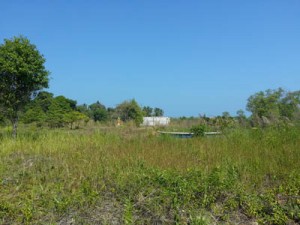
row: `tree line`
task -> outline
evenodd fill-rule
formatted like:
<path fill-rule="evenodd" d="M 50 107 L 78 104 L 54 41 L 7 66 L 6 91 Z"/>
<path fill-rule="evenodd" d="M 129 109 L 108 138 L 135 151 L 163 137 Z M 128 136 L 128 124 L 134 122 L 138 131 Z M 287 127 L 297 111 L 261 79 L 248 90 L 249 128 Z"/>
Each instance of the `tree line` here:
<path fill-rule="evenodd" d="M 122 102 L 115 107 L 107 107 L 98 101 L 89 105 L 85 104 L 78 105 L 76 100 L 69 99 L 62 95 L 54 97 L 54 94 L 46 91 L 40 91 L 34 98 L 25 105 L 23 110 L 19 114 L 19 121 L 25 124 L 35 123 L 38 126 L 48 126 L 51 128 L 69 127 L 72 129 L 83 123 L 85 124 L 91 121 L 98 122 L 102 122 L 102 123 L 115 121 L 119 119 L 123 122 L 133 121 L 138 127 L 143 121 L 143 116 L 163 116 L 163 110 L 159 108 L 152 108 L 149 106 L 141 107 L 134 99 L 125 101 Z M 2 117 L 2 122 L 4 122 L 6 118 Z"/>
<path fill-rule="evenodd" d="M 246 110 L 252 114 L 248 117 L 246 116 L 244 111 L 240 109 L 237 111 L 235 116 L 231 116 L 229 112 L 223 112 L 221 116 L 218 116 L 211 118 L 204 115 L 200 115 L 201 124 L 218 129 L 222 128 L 235 127 L 237 126 L 242 127 L 264 127 L 276 125 L 289 125 L 293 126 L 296 125 L 300 125 L 300 91 L 287 91 L 282 88 L 278 88 L 276 89 L 268 89 L 264 91 L 260 91 L 250 96 L 247 101 Z"/>
<path fill-rule="evenodd" d="M 162 109 L 148 106 L 141 107 L 134 99 L 122 102 L 114 108 L 107 108 L 98 101 L 90 105 L 77 105 L 77 101 L 61 96 L 54 97 L 54 94 L 41 90 L 48 88 L 49 76 L 49 72 L 44 65 L 46 60 L 36 47 L 25 37 L 20 36 L 9 39 L 5 39 L 3 44 L 0 45 L 0 122 L 3 123 L 10 121 L 13 128 L 13 136 L 15 137 L 17 133 L 17 129 L 19 120 L 25 123 L 35 123 L 40 126 L 45 125 L 52 127 L 70 126 L 72 128 L 80 121 L 88 122 L 90 120 L 105 122 L 119 119 L 125 122 L 132 121 L 137 125 L 141 124 L 144 116 L 163 116 L 164 113 Z M 288 123 L 292 123 L 299 122 L 300 116 L 300 91 L 286 91 L 281 88 L 273 90 L 260 91 L 249 97 L 246 108 L 252 115 L 247 119 L 242 109 L 237 112 L 238 116 L 236 118 L 240 124 L 245 124 L 249 123 L 252 126 L 265 126 L 269 124 Z M 213 119 L 205 117 L 201 118 L 208 123 L 222 124 L 226 127 L 231 125 L 234 118 L 226 111 L 223 115 Z"/>
<path fill-rule="evenodd" d="M 40 126 L 46 124 L 51 127 L 73 126 L 80 121 L 87 121 L 91 119 L 95 121 L 106 121 L 118 118 L 125 122 L 132 120 L 138 126 L 142 121 L 144 116 L 163 116 L 163 110 L 159 108 L 152 108 L 149 106 L 141 107 L 134 99 L 122 102 L 114 108 L 107 108 L 102 104 L 99 101 L 90 105 L 77 105 L 77 101 L 61 96 L 54 97 L 54 94 L 41 90 L 48 87 L 49 77 L 49 72 L 44 65 L 46 60 L 36 47 L 25 36 L 19 36 L 9 39 L 5 39 L 3 44 L 0 45 L 0 122 L 3 123 L 10 121 L 13 127 L 13 136 L 16 137 L 18 124 L 20 120 L 25 123 L 35 123 Z"/>

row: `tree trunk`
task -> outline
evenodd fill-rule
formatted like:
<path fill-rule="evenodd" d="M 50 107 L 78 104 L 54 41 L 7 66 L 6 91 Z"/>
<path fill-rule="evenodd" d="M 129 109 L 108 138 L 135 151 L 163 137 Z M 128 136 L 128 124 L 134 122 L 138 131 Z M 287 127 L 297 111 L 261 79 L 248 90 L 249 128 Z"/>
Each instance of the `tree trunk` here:
<path fill-rule="evenodd" d="M 12 122 L 13 128 L 12 132 L 12 136 L 15 140 L 17 138 L 17 134 L 18 122 L 18 117 L 14 118 L 13 118 Z"/>

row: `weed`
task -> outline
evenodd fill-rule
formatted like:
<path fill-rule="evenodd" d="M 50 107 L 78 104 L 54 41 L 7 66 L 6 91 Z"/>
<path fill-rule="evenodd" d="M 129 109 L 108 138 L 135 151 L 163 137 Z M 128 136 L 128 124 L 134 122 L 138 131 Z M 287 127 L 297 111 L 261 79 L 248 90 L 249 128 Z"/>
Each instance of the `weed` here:
<path fill-rule="evenodd" d="M 128 199 L 126 199 L 124 205 L 124 209 L 123 218 L 124 224 L 129 225 L 135 224 L 132 222 L 134 222 L 133 217 L 133 207 L 131 201 Z"/>

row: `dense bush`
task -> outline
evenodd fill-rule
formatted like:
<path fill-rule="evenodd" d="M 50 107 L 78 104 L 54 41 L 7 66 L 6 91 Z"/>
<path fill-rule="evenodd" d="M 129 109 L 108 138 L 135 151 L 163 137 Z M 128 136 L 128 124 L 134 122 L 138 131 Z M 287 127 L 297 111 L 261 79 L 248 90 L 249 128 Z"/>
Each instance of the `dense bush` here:
<path fill-rule="evenodd" d="M 206 127 L 204 125 L 195 125 L 197 126 L 193 126 L 190 130 L 191 134 L 192 133 L 194 134 L 192 135 L 196 137 L 203 136 L 205 135 Z"/>

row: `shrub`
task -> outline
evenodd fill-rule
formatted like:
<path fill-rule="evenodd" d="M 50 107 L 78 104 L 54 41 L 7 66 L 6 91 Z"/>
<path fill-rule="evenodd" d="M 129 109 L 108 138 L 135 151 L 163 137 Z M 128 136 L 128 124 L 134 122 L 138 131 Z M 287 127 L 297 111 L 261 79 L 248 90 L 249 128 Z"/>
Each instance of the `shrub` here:
<path fill-rule="evenodd" d="M 200 136 L 204 136 L 205 134 L 206 127 L 203 125 L 196 125 L 198 126 L 193 126 L 190 130 L 194 135 L 194 136 L 198 137 Z"/>

